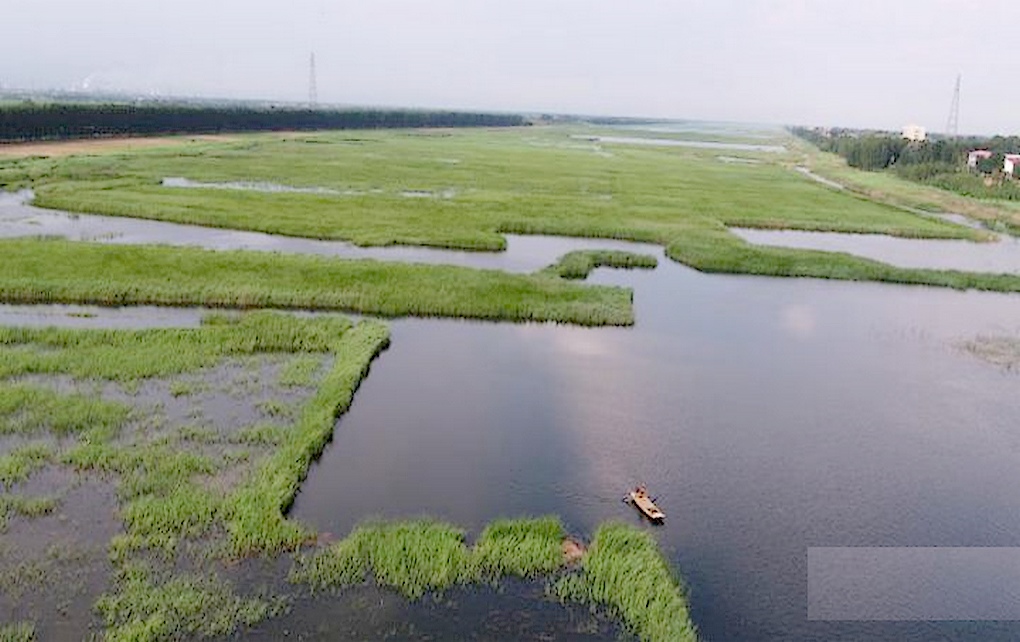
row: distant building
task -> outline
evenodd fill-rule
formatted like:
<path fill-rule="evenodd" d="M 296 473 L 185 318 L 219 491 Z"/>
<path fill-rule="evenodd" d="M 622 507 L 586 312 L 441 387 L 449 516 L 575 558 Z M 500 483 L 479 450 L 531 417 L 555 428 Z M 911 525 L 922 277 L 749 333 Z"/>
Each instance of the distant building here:
<path fill-rule="evenodd" d="M 1020 175 L 1017 169 L 1020 165 L 1020 154 L 1006 154 L 1004 158 L 1004 164 L 1003 169 L 1004 173 L 1016 175 Z"/>
<path fill-rule="evenodd" d="M 915 124 L 910 124 L 903 127 L 902 132 L 902 136 L 903 138 L 913 142 L 918 142 L 925 141 L 927 138 L 926 128 Z"/>
<path fill-rule="evenodd" d="M 968 153 L 968 157 L 967 164 L 969 168 L 976 169 L 980 160 L 991 158 L 994 154 L 988 150 L 973 150 Z"/>

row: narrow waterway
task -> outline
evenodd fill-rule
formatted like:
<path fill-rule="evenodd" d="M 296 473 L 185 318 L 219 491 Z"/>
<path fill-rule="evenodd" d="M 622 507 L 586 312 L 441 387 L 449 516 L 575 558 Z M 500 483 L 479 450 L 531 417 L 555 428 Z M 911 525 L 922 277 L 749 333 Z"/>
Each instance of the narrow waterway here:
<path fill-rule="evenodd" d="M 0 238 L 57 237 L 72 240 L 116 244 L 154 244 L 195 247 L 216 250 L 244 250 L 309 254 L 351 259 L 374 259 L 398 262 L 454 265 L 521 273 L 534 272 L 553 263 L 566 252 L 591 248 L 624 249 L 662 254 L 661 247 L 594 239 L 572 239 L 557 237 L 506 235 L 508 249 L 503 252 L 473 252 L 410 246 L 360 247 L 346 242 L 320 240 L 122 217 L 71 213 L 30 206 L 33 193 L 27 190 L 15 193 L 0 192 Z"/>
<path fill-rule="evenodd" d="M 748 243 L 768 246 L 841 252 L 875 260 L 899 267 L 941 269 L 996 273 L 1020 273 L 1020 238 L 1002 235 L 997 236 L 995 241 L 982 243 L 960 240 L 911 239 L 877 234 L 854 234 L 785 230 L 767 230 L 740 228 L 729 229 Z"/>

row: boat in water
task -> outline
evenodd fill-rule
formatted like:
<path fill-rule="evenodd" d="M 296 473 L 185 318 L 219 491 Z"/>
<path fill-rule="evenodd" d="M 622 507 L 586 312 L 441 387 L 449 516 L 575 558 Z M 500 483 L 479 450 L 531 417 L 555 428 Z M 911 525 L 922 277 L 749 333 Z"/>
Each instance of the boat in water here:
<path fill-rule="evenodd" d="M 653 499 L 649 494 L 645 486 L 639 485 L 629 492 L 624 501 L 633 505 L 653 523 L 660 524 L 665 520 L 665 515 L 656 505 Z"/>

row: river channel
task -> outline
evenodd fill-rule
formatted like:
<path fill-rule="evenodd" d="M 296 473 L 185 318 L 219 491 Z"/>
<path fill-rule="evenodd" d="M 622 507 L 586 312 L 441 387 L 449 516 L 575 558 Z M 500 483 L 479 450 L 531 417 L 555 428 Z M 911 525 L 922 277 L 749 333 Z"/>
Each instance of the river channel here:
<path fill-rule="evenodd" d="M 924 287 L 702 274 L 661 257 L 653 271 L 597 270 L 590 281 L 634 287 L 637 324 L 631 328 L 580 328 L 547 324 L 506 324 L 408 319 L 390 321 L 393 345 L 377 359 L 321 460 L 313 466 L 290 515 L 340 537 L 365 518 L 434 515 L 461 525 L 473 536 L 490 520 L 502 516 L 557 514 L 577 536 L 587 537 L 606 519 L 643 523 L 620 499 L 634 483 L 647 483 L 669 517 L 664 527 L 649 527 L 689 587 L 694 619 L 706 640 L 788 641 L 829 640 L 980 640 L 1020 638 L 1020 622 L 862 622 L 809 620 L 808 550 L 820 547 L 1012 547 L 1020 538 L 1020 405 L 1015 403 L 1018 375 L 978 360 L 958 345 L 977 336 L 1020 332 L 1020 297 Z M 282 623 L 291 631 L 316 630 L 333 617 L 330 609 L 299 609 Z M 488 268 L 493 255 L 423 251 L 442 263 L 446 254 Z M 515 255 L 521 240 L 497 260 L 531 269 L 538 259 Z M 576 248 L 576 241 L 531 238 L 557 254 Z M 401 617 L 397 608 L 371 617 Z M 585 246 L 627 246 L 587 240 Z"/>

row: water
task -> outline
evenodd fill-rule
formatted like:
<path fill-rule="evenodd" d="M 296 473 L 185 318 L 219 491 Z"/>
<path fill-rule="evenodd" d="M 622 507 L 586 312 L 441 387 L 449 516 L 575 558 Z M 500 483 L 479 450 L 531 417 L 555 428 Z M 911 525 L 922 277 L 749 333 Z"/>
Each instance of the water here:
<path fill-rule="evenodd" d="M 572 532 L 587 537 L 607 518 L 644 524 L 620 498 L 634 483 L 647 482 L 668 516 L 666 526 L 651 529 L 690 587 L 694 618 L 707 640 L 983 640 L 1020 638 L 1020 624 L 1005 622 L 826 622 L 808 620 L 808 549 L 822 547 L 1014 547 L 1020 529 L 1020 409 L 1014 401 L 1018 375 L 981 362 L 956 346 L 979 334 L 1016 334 L 1020 328 L 1020 296 L 874 284 L 702 274 L 665 260 L 654 272 L 597 270 L 592 281 L 635 287 L 636 327 L 591 329 L 542 324 L 501 324 L 409 319 L 391 322 L 394 343 L 375 363 L 322 459 L 311 469 L 291 515 L 340 536 L 370 516 L 405 517 L 429 514 L 461 524 L 473 535 L 498 516 L 558 514 Z M 408 617 L 433 619 L 432 638 L 444 639 L 445 621 L 468 612 L 362 608 L 298 602 L 297 612 L 265 629 L 333 633 L 337 610 L 363 614 L 353 624 L 362 636 L 393 630 L 393 639 L 419 639 L 400 628 Z M 632 247 L 623 243 L 537 239 L 524 251 L 514 238 L 502 260 L 516 266 L 542 264 L 579 244 L 597 247 Z M 492 255 L 466 254 L 467 259 L 489 268 Z"/>
<path fill-rule="evenodd" d="M 730 231 L 752 244 L 847 253 L 901 267 L 941 269 L 997 273 L 1020 273 L 1020 238 L 1000 235 L 995 242 L 981 243 L 959 240 L 910 239 L 876 234 L 852 234 L 782 230 L 762 230 L 730 227 Z"/>
<path fill-rule="evenodd" d="M 374 259 L 402 262 L 458 265 L 520 273 L 534 272 L 553 263 L 565 252 L 590 248 L 630 249 L 662 255 L 660 246 L 641 246 L 608 240 L 582 239 L 566 239 L 551 237 L 507 235 L 507 252 L 474 252 L 403 246 L 377 247 L 360 247 L 340 241 L 327 241 L 131 218 L 70 213 L 29 206 L 32 194 L 29 190 L 12 194 L 0 193 L 0 238 L 35 237 L 60 237 L 72 240 L 117 244 L 155 244 L 197 247 L 215 250 L 247 250 L 310 254 L 353 259 Z M 448 197 L 441 192 L 435 197 Z"/>
<path fill-rule="evenodd" d="M 786 152 L 786 147 L 779 145 L 775 145 L 689 140 L 616 136 L 610 136 L 572 135 L 571 138 L 585 140 L 598 143 L 609 143 L 666 147 L 682 147 L 704 149 L 740 151 L 751 151 L 777 153 Z"/>
<path fill-rule="evenodd" d="M 996 294 L 854 283 L 706 275 L 669 262 L 649 273 L 598 271 L 595 281 L 635 285 L 638 324 L 633 328 L 587 329 L 546 325 L 506 325 L 430 320 L 393 321 L 393 346 L 377 360 L 320 462 L 312 467 L 291 515 L 340 536 L 365 517 L 439 516 L 477 532 L 491 519 L 506 515 L 559 514 L 573 532 L 587 536 L 605 519 L 643 523 L 620 498 L 636 482 L 648 483 L 668 516 L 665 527 L 651 529 L 690 585 L 694 618 L 708 640 L 980 640 L 1020 636 L 1020 623 L 822 623 L 807 620 L 807 550 L 824 546 L 1012 546 L 1020 534 L 1020 497 L 1012 490 L 1020 481 L 1020 408 L 1014 402 L 1017 377 L 977 360 L 955 346 L 975 334 L 1017 332 L 1020 298 Z"/>

